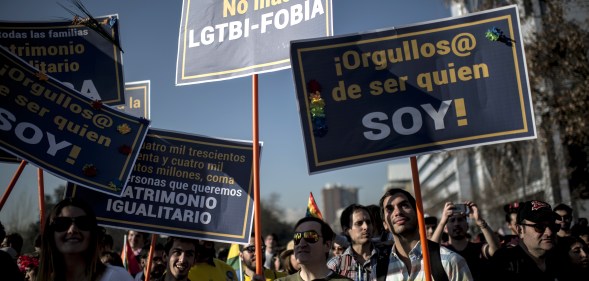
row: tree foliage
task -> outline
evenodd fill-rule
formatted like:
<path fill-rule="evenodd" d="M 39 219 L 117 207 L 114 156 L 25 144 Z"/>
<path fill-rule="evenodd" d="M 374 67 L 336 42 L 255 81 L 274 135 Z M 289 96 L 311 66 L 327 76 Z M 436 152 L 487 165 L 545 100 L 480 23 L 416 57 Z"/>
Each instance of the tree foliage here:
<path fill-rule="evenodd" d="M 555 151 L 554 138 L 559 138 L 562 143 L 569 184 L 573 198 L 589 198 L 589 110 L 589 59 L 589 33 L 574 22 L 568 19 L 565 10 L 566 1 L 538 1 L 542 7 L 537 7 L 541 12 L 540 20 L 535 23 L 539 25 L 539 31 L 524 42 L 531 89 L 538 129 L 538 139 L 534 141 L 515 142 L 482 147 L 481 151 L 487 167 L 491 172 L 488 178 L 493 188 L 499 190 L 499 194 L 525 186 L 538 177 L 534 174 L 536 167 L 530 166 L 537 164 L 529 153 L 539 153 L 535 148 L 544 146 L 548 154 L 549 166 L 552 166 L 550 173 L 557 173 L 557 165 L 554 157 L 549 155 Z M 532 1 L 524 0 L 522 4 L 525 11 L 522 15 L 522 22 L 534 21 Z M 490 1 L 484 1 L 480 7 L 484 9 L 515 3 L 519 1 Z"/>

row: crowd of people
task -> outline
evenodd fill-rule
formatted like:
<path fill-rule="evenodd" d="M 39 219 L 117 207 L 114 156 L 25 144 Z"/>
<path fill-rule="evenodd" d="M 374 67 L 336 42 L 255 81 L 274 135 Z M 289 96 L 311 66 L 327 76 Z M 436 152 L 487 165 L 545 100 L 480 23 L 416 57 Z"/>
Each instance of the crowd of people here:
<path fill-rule="evenodd" d="M 589 227 L 585 218 L 579 218 L 573 225 L 573 208 L 564 204 L 558 204 L 553 208 L 546 202 L 535 200 L 505 204 L 505 220 L 510 232 L 500 234 L 490 226 L 475 202 L 447 202 L 439 217 L 428 215 L 425 219 L 428 255 L 424 254 L 421 243 L 416 202 L 412 194 L 402 189 L 390 189 L 383 194 L 378 205 L 367 206 L 352 204 L 343 210 L 340 217 L 341 233 L 336 234 L 326 222 L 313 216 L 303 217 L 295 224 L 290 242 L 283 248 L 278 245 L 278 236 L 269 233 L 257 244 L 253 232 L 247 245 L 240 246 L 241 273 L 225 262 L 227 251 L 216 252 L 214 242 L 180 237 L 168 237 L 166 243 L 156 243 L 150 254 L 149 237 L 144 233 L 131 230 L 127 232 L 126 240 L 121 253 L 113 251 L 113 240 L 104 228 L 97 225 L 96 217 L 88 204 L 77 199 L 67 198 L 58 203 L 48 215 L 45 228 L 34 242 L 35 250 L 30 253 L 21 253 L 24 240 L 18 233 L 7 233 L 0 222 L 0 269 L 2 280 L 77 281 L 120 281 L 155 281 L 216 280 L 247 281 L 279 280 L 283 281 L 338 280 L 423 280 L 429 272 L 435 281 L 494 280 L 580 280 L 589 276 Z M 256 246 L 261 246 L 263 273 L 257 275 Z M 428 256 L 429 266 L 423 266 Z"/>

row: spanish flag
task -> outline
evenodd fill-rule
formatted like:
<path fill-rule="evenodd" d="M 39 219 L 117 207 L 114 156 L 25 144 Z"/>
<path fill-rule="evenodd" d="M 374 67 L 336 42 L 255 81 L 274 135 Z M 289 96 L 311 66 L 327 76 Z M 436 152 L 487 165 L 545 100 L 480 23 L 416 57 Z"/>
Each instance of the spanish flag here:
<path fill-rule="evenodd" d="M 309 201 L 308 199 L 308 204 L 306 212 L 306 216 L 310 216 L 318 218 L 322 220 L 323 220 L 322 214 L 321 213 L 314 199 L 312 192 L 310 192 Z"/>
<path fill-rule="evenodd" d="M 239 244 L 233 243 L 231 246 L 228 254 L 226 263 L 234 268 L 235 271 L 238 276 L 237 276 L 239 281 L 243 281 L 243 270 L 241 264 L 239 253 L 240 253 Z"/>

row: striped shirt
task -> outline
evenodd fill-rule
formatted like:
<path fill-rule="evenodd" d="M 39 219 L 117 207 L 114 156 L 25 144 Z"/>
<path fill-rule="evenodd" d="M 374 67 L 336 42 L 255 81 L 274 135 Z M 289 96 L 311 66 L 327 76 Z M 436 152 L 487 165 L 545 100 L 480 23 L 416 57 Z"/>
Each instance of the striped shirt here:
<path fill-rule="evenodd" d="M 390 255 L 386 281 L 398 281 L 405 280 L 426 281 L 423 263 L 423 259 L 421 245 L 419 241 L 411 251 L 410 250 L 409 256 L 411 263 L 411 272 L 408 272 L 406 266 L 397 254 L 394 245 Z M 471 273 L 465 260 L 461 256 L 455 253 L 440 245 L 440 254 L 442 265 L 450 281 L 466 281 L 473 280 Z M 375 273 L 370 280 L 376 281 L 377 277 Z"/>
<path fill-rule="evenodd" d="M 372 268 L 375 268 L 378 256 L 378 253 L 376 249 L 373 244 L 371 255 L 370 258 L 363 263 L 364 264 L 359 264 L 355 257 L 354 251 L 352 250 L 352 246 L 349 246 L 340 256 L 336 256 L 331 259 L 327 262 L 327 267 L 334 271 L 336 273 L 349 278 L 355 281 L 366 281 L 371 280 L 371 274 Z"/>

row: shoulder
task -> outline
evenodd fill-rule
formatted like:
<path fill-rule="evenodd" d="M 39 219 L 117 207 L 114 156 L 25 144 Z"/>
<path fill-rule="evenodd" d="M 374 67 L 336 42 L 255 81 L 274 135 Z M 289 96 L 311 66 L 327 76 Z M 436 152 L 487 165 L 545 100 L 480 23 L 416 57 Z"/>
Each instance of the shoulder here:
<path fill-rule="evenodd" d="M 290 275 L 287 275 L 287 276 L 276 279 L 274 280 L 277 281 L 302 281 L 302 279 L 300 277 L 299 272 L 297 272 Z"/>
<path fill-rule="evenodd" d="M 276 279 L 276 278 L 288 276 L 286 272 L 280 272 L 276 271 L 266 268 L 264 270 L 264 274 L 266 278 L 272 278 Z"/>
<path fill-rule="evenodd" d="M 327 262 L 327 266 L 332 269 L 334 268 L 341 263 L 342 255 L 338 255 L 340 256 L 335 256 L 328 260 Z"/>
<path fill-rule="evenodd" d="M 102 281 L 132 281 L 133 279 L 131 275 L 123 268 L 118 266 L 106 265 L 105 271 L 104 272 L 99 280 Z"/>
<path fill-rule="evenodd" d="M 234 268 L 221 260 L 214 258 L 215 267 L 222 272 L 227 279 L 228 280 L 237 280 L 237 276 Z"/>

